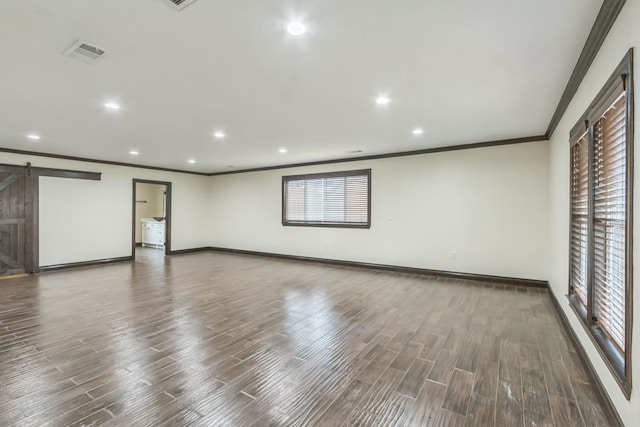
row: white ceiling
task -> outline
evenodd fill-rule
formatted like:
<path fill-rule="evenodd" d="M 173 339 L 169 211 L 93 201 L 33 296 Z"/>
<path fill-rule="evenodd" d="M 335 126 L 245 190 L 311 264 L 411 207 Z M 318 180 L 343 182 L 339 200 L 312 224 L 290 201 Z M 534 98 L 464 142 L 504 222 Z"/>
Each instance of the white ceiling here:
<path fill-rule="evenodd" d="M 544 134 L 603 0 L 452 0 L 448 1 L 318 0 L 199 0 L 179 13 L 162 0 L 16 0 L 0 2 L 0 147 L 207 172 L 256 167 L 393 152 Z M 78 38 L 98 46 L 108 53 L 92 66 L 62 55 Z M 296 18 L 308 25 L 306 35 L 296 38 L 283 31 L 287 21 Z M 374 104 L 374 97 L 381 93 L 388 94 L 393 103 L 383 108 Z M 123 106 L 119 112 L 106 111 L 102 104 L 114 100 Z M 410 135 L 413 126 L 425 127 L 421 138 Z M 221 128 L 228 134 L 222 142 L 211 134 Z M 26 139 L 29 132 L 41 135 L 39 142 Z M 128 153 L 133 148 L 141 153 L 136 158 Z"/>

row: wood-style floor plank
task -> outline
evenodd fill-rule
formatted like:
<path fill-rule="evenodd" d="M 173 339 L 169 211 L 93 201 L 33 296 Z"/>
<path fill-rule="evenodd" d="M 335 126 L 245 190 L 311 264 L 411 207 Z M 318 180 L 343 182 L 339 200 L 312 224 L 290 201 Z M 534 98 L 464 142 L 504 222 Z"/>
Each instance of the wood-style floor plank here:
<path fill-rule="evenodd" d="M 448 385 L 451 377 L 453 373 L 458 354 L 450 350 L 441 349 L 436 358 L 433 366 L 429 374 L 428 379 Z"/>
<path fill-rule="evenodd" d="M 393 361 L 390 366 L 392 368 L 401 371 L 405 372 L 409 369 L 413 362 L 420 352 L 423 345 L 409 341 L 399 353 Z"/>
<path fill-rule="evenodd" d="M 492 399 L 488 399 L 478 395 L 472 395 L 470 400 L 465 423 L 466 426 L 482 427 L 483 426 L 491 426 L 495 425 L 496 400 Z"/>
<path fill-rule="evenodd" d="M 611 422 L 607 421 L 607 417 L 603 411 L 595 391 L 588 383 L 576 382 L 574 385 L 574 389 L 576 396 L 576 401 L 585 422 L 588 422 L 590 426 L 599 427 L 609 427 Z"/>
<path fill-rule="evenodd" d="M 343 425 L 345 426 L 360 427 L 366 427 L 380 425 L 379 421 L 377 416 L 371 413 L 364 411 L 359 408 L 354 409 L 349 418 Z"/>
<path fill-rule="evenodd" d="M 362 381 L 366 382 L 373 385 L 391 363 L 398 355 L 396 352 L 385 349 L 374 358 L 362 371 L 357 378 Z"/>
<path fill-rule="evenodd" d="M 402 372 L 389 368 L 382 375 L 363 397 L 358 406 L 360 409 L 377 415 L 382 413 L 385 404 L 395 392 L 399 383 L 400 383 L 406 374 Z"/>
<path fill-rule="evenodd" d="M 551 415 L 551 410 L 549 404 L 549 400 L 543 372 L 537 369 L 531 369 L 527 368 L 522 370 L 522 379 L 524 414 L 525 417 L 524 422 L 525 426 L 553 426 L 553 419 Z"/>
<path fill-rule="evenodd" d="M 398 386 L 396 390 L 398 393 L 406 395 L 413 398 L 416 398 L 427 378 L 430 371 L 433 366 L 433 362 L 417 358 L 416 358 L 405 376 Z"/>
<path fill-rule="evenodd" d="M 501 380 L 498 384 L 498 388 L 496 400 L 496 418 L 495 420 L 496 426 L 523 426 L 523 417 L 522 392 L 520 383 L 511 383 Z"/>
<path fill-rule="evenodd" d="M 556 426 L 568 425 L 575 426 L 583 426 L 585 425 L 578 408 L 577 404 L 573 401 L 560 396 L 550 395 L 550 404 L 554 421 Z"/>
<path fill-rule="evenodd" d="M 554 425 L 558 426 L 607 425 L 607 419 L 582 364 L 555 317 L 548 294 L 538 290 L 365 270 L 210 252 L 164 258 L 160 251 L 140 249 L 137 261 L 7 279 L 0 284 L 0 426 L 26 425 L 113 426 L 309 425 L 454 426 Z"/>
<path fill-rule="evenodd" d="M 469 372 L 463 371 L 455 368 L 443 402 L 443 408 L 463 416 L 466 416 L 473 383 L 473 374 Z"/>
<path fill-rule="evenodd" d="M 543 369 L 548 388 L 549 394 L 560 396 L 573 401 L 574 397 L 573 389 L 571 383 L 567 370 L 564 364 L 561 360 L 551 359 L 544 359 L 542 362 Z"/>
<path fill-rule="evenodd" d="M 437 412 L 441 409 L 442 404 L 447 387 L 439 383 L 427 380 L 419 394 L 416 398 L 414 407 L 411 416 L 406 419 L 408 425 L 417 426 L 421 426 L 428 425 L 434 417 Z"/>
<path fill-rule="evenodd" d="M 521 379 L 520 366 L 520 343 L 510 339 L 502 341 L 500 350 L 499 369 L 499 378 L 502 380 L 514 383 L 519 383 Z"/>
<path fill-rule="evenodd" d="M 462 344 L 459 357 L 456 364 L 456 368 L 470 372 L 476 372 L 477 365 L 479 360 L 482 349 L 481 343 L 482 339 L 482 335 L 478 334 L 468 334 Z"/>
<path fill-rule="evenodd" d="M 438 354 L 443 347 L 446 337 L 440 335 L 432 334 L 428 334 L 423 340 L 424 345 L 419 357 L 428 360 L 435 361 Z"/>
<path fill-rule="evenodd" d="M 367 392 L 371 386 L 370 384 L 359 380 L 354 380 L 347 388 L 327 409 L 318 421 L 318 425 L 333 425 L 331 426 L 341 425 L 350 418 L 351 413 L 356 407 L 356 406 Z"/>

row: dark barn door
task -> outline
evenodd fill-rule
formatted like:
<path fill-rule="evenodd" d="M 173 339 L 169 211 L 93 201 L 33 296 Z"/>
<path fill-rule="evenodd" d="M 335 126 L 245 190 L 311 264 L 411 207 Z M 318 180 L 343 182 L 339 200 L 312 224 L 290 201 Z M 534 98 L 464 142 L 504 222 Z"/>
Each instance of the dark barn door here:
<path fill-rule="evenodd" d="M 27 187 L 27 168 L 21 167 L 4 166 L 0 165 L 0 276 L 4 276 L 20 274 L 27 272 Z"/>

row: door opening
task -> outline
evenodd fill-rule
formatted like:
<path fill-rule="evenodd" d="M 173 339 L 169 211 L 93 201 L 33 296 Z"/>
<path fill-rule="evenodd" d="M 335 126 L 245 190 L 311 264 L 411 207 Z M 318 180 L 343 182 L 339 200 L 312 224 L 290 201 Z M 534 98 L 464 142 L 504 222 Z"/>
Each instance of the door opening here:
<path fill-rule="evenodd" d="M 132 247 L 132 256 L 136 257 L 143 249 L 147 255 L 155 253 L 167 255 L 171 253 L 171 182 L 133 179 Z"/>

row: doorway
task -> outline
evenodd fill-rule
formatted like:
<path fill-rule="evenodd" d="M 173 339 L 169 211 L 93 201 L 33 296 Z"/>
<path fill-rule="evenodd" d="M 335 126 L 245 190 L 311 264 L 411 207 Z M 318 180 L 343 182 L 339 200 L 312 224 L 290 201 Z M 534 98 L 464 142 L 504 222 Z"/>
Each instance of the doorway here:
<path fill-rule="evenodd" d="M 137 179 L 133 179 L 133 198 L 132 203 L 133 207 L 132 220 L 132 255 L 135 259 L 143 250 L 146 256 L 156 254 L 167 255 L 171 253 L 171 182 Z"/>

